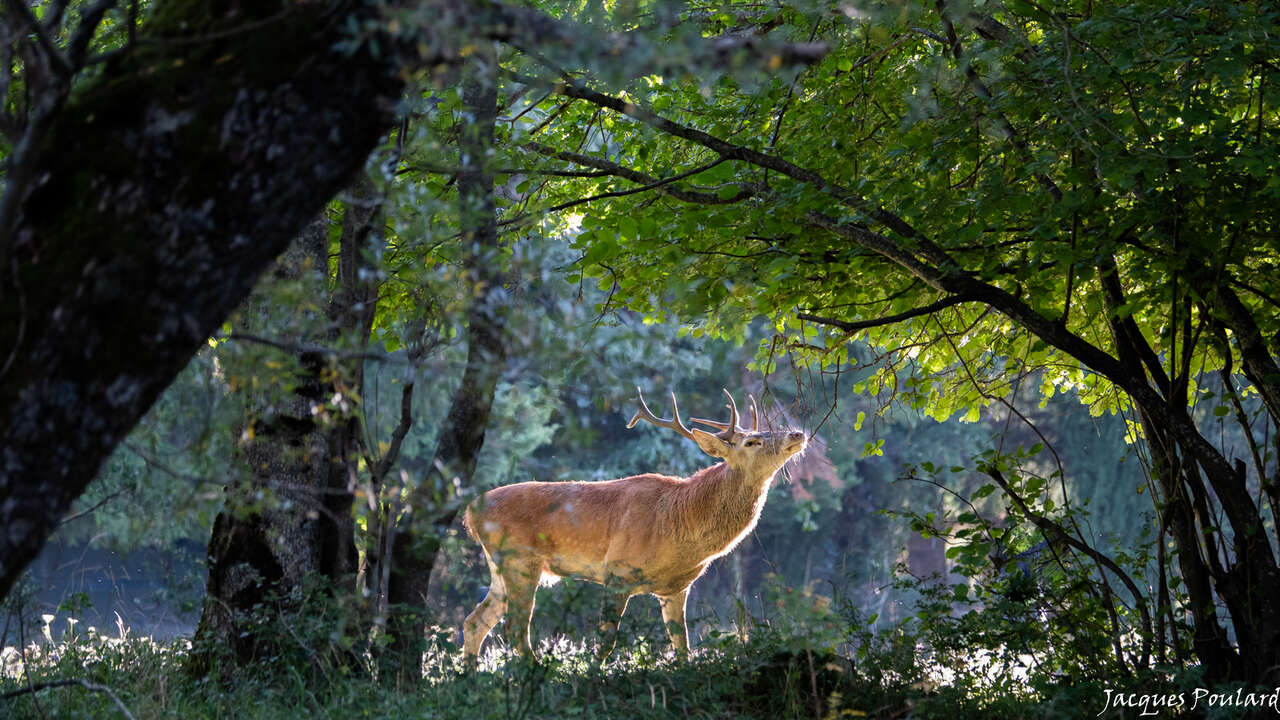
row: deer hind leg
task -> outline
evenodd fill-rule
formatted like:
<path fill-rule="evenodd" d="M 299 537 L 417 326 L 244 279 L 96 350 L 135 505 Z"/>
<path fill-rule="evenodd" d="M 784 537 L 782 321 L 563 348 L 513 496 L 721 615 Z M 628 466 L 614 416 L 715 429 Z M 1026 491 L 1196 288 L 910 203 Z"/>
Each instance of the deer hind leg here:
<path fill-rule="evenodd" d="M 514 559 L 507 559 L 499 566 L 503 581 L 507 589 L 506 602 L 506 633 L 509 646 L 530 659 L 537 659 L 530 637 L 530 625 L 537 591 L 545 564 L 541 559 L 530 561 L 522 561 Z"/>
<path fill-rule="evenodd" d="M 492 560 L 486 551 L 486 559 L 490 567 L 491 579 L 487 594 L 466 619 L 464 623 L 464 660 L 475 665 L 483 642 L 507 609 L 507 590 L 503 580 Z"/>
<path fill-rule="evenodd" d="M 597 658 L 602 661 L 608 657 L 615 647 L 621 619 L 626 609 L 631 594 L 626 591 L 610 591 L 603 608 L 600 626 L 600 637 Z"/>
<path fill-rule="evenodd" d="M 671 641 L 679 657 L 686 657 L 688 653 L 688 633 L 685 618 L 685 608 L 688 590 L 686 589 L 667 597 L 659 596 L 662 615 Z"/>

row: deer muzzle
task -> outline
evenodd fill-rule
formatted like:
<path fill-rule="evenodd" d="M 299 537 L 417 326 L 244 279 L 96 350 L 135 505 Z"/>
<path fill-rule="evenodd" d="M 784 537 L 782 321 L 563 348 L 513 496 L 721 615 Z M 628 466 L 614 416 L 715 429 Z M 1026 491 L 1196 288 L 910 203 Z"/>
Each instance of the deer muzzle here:
<path fill-rule="evenodd" d="M 807 436 L 802 431 L 791 431 L 787 436 L 786 440 L 783 446 L 784 452 L 792 454 L 803 450 L 807 443 Z"/>

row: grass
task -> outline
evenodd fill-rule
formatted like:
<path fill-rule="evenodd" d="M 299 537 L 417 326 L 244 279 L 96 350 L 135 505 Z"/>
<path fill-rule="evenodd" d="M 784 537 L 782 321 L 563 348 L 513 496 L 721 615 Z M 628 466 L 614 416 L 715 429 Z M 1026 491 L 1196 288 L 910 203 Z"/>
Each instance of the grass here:
<path fill-rule="evenodd" d="M 250 666 L 197 677 L 184 666 L 191 647 L 186 639 L 164 644 L 117 629 L 114 636 L 76 626 L 56 640 L 47 619 L 38 643 L 0 653 L 0 718 L 83 718 L 308 718 L 427 718 L 445 720 L 517 720 L 525 718 L 894 718 L 932 719 L 1095 718 L 1103 707 L 1104 689 L 1112 686 L 1088 669 L 1070 678 L 1054 670 L 1026 683 L 979 644 L 994 628 L 982 625 L 961 637 L 945 635 L 941 616 L 921 621 L 915 633 L 902 626 L 874 635 L 854 616 L 842 617 L 800 592 L 778 617 L 736 624 L 750 633 L 708 631 L 689 660 L 675 658 L 660 630 L 640 622 L 607 663 L 596 662 L 589 643 L 567 639 L 577 634 L 569 628 L 545 636 L 542 662 L 529 663 L 507 652 L 499 640 L 490 639 L 478 670 L 467 671 L 450 633 L 442 630 L 429 639 L 420 676 L 411 682 L 378 678 L 374 661 L 341 665 L 312 650 L 332 641 L 327 623 L 291 625 L 288 636 L 294 645 Z M 1124 712 L 1106 712 L 1104 718 L 1128 717 Z M 1129 688 L 1148 686 L 1148 681 L 1130 681 Z"/>
<path fill-rule="evenodd" d="M 25 653 L 9 647 L 0 663 L 0 695 L 20 693 L 0 701 L 0 716 L 19 718 L 121 718 L 227 718 L 429 718 L 469 720 L 532 718 L 758 718 L 941 717 L 994 715 L 960 697 L 919 685 L 906 673 L 886 673 L 884 667 L 858 668 L 850 659 L 824 651 L 799 648 L 791 641 L 765 632 L 748 641 L 732 635 L 713 638 L 688 661 L 674 659 L 663 642 L 638 637 L 602 666 L 585 645 L 562 639 L 545 643 L 542 663 L 527 663 L 495 646 L 472 673 L 464 670 L 456 647 L 438 637 L 427 655 L 422 680 L 404 685 L 377 682 L 364 668 L 299 666 L 270 661 L 233 673 L 229 679 L 190 676 L 182 666 L 190 645 L 185 641 L 163 644 L 123 633 L 115 638 L 87 630 L 60 642 L 29 645 Z M 23 688 L 73 680 L 32 693 Z"/>

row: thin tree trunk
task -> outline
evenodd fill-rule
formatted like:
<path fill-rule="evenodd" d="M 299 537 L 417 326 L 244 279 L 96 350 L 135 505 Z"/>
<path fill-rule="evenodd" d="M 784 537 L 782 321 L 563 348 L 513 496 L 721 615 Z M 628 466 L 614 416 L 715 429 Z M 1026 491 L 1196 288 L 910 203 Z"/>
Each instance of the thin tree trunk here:
<path fill-rule="evenodd" d="M 403 680 L 416 679 L 425 631 L 425 610 L 429 581 L 443 535 L 447 532 L 459 509 L 450 502 L 451 488 L 469 486 L 484 442 L 496 388 L 506 359 L 505 336 L 506 296 L 497 229 L 493 176 L 488 159 L 493 142 L 496 107 L 495 60 L 492 52 L 480 52 L 463 82 L 463 103 L 475 118 L 459 140 L 459 152 L 462 162 L 458 183 L 462 236 L 473 248 L 468 261 L 470 285 L 476 290 L 467 315 L 467 360 L 462 382 L 456 391 L 435 450 L 431 469 L 410 504 L 411 510 L 394 529 L 387 596 L 391 609 L 387 629 L 392 638 L 391 654 L 384 658 L 383 668 Z"/>

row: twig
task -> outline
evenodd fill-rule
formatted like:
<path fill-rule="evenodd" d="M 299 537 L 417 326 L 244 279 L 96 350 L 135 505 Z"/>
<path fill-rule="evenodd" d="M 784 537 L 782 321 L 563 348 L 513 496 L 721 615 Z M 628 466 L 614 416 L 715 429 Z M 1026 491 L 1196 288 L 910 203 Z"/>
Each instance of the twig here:
<path fill-rule="evenodd" d="M 650 184 L 631 189 L 605 192 L 595 195 L 566 202 L 541 210 L 538 214 L 548 214 L 558 212 L 579 205 L 603 199 L 630 195 L 660 188 L 665 185 L 708 170 L 728 160 L 728 158 L 721 158 L 676 175 L 656 181 Z M 500 222 L 498 226 L 506 226 L 526 222 L 530 216 L 523 216 Z"/>
<path fill-rule="evenodd" d="M 123 490 L 118 490 L 110 494 L 92 506 L 84 510 L 63 518 L 58 524 L 64 525 L 81 518 L 89 515 L 123 493 Z"/>
<path fill-rule="evenodd" d="M 764 187 L 756 183 L 732 183 L 739 191 L 729 197 L 722 197 L 717 193 L 709 193 L 666 186 L 672 179 L 663 180 L 606 160 L 578 153 L 560 151 L 537 142 L 529 142 L 520 147 L 539 154 L 598 169 L 609 175 L 617 176 L 659 191 L 674 198 L 687 202 L 703 204 L 732 204 L 762 192 Z"/>
<path fill-rule="evenodd" d="M 220 339 L 256 343 L 292 353 L 313 353 L 345 359 L 353 359 L 372 360 L 382 362 L 398 362 L 398 359 L 388 354 L 352 351 L 345 351 L 322 345 L 286 342 L 248 333 L 233 332 L 216 338 Z"/>
<path fill-rule="evenodd" d="M 1143 625 L 1143 645 L 1142 656 L 1144 667 L 1149 657 L 1152 621 L 1147 606 L 1147 598 L 1128 574 L 1109 557 L 1070 533 L 1061 525 L 1047 516 L 1035 512 L 1021 496 L 1015 492 L 998 468 L 991 464 L 978 468 L 995 482 L 1004 493 L 1033 524 L 1047 535 L 1055 538 L 1093 559 L 1097 564 L 1106 568 L 1122 582 L 1132 595 Z"/>

